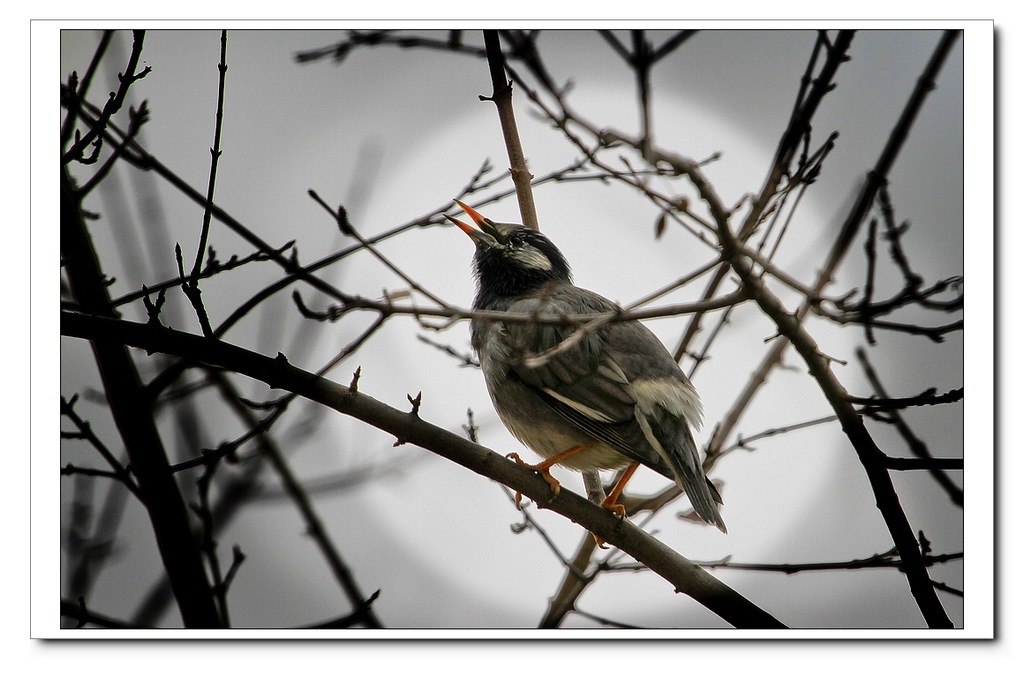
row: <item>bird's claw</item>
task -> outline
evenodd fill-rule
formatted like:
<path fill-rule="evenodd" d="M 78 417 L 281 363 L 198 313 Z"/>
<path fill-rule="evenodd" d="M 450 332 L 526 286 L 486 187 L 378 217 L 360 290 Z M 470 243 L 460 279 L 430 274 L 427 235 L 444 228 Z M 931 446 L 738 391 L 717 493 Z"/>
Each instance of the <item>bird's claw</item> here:
<path fill-rule="evenodd" d="M 605 507 L 614 514 L 620 519 L 624 519 L 626 514 L 626 510 L 624 505 L 620 503 L 614 503 L 602 502 L 601 506 Z"/>
<path fill-rule="evenodd" d="M 624 505 L 613 500 L 605 499 L 600 505 L 613 513 L 621 520 L 625 518 L 626 510 Z M 593 533 L 590 533 L 599 548 L 604 549 L 609 548 L 601 537 Z"/>
<path fill-rule="evenodd" d="M 548 482 L 554 495 L 558 495 L 560 491 L 560 482 L 552 476 L 549 470 L 551 464 L 543 462 L 535 465 L 525 462 L 518 453 L 513 452 L 506 455 L 506 458 L 527 469 L 537 473 Z M 522 510 L 521 502 L 522 498 L 522 492 L 516 491 L 515 502 L 518 509 Z"/>

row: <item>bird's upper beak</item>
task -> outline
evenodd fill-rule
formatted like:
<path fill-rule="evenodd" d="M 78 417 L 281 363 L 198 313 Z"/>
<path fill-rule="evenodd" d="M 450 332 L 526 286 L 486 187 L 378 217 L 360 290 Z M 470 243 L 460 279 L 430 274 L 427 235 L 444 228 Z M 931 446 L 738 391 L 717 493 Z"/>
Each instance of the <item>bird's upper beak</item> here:
<path fill-rule="evenodd" d="M 456 199 L 455 203 L 459 205 L 480 229 L 476 228 L 447 214 L 445 216 L 463 231 L 472 238 L 477 245 L 493 246 L 498 244 L 497 233 L 489 219 L 488 219 L 467 204 Z"/>

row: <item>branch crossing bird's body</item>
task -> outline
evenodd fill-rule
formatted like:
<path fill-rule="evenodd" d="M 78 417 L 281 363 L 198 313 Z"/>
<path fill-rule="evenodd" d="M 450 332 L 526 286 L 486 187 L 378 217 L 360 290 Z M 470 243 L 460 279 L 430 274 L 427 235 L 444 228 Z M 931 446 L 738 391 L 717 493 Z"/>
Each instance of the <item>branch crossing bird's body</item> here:
<path fill-rule="evenodd" d="M 704 474 L 690 426 L 699 426 L 703 410 L 695 389 L 657 337 L 638 321 L 612 322 L 568 339 L 578 329 L 571 325 L 534 322 L 503 322 L 473 319 L 472 336 L 491 399 L 501 419 L 513 435 L 546 460 L 574 449 L 579 450 L 557 461 L 560 465 L 579 471 L 618 469 L 638 462 L 675 481 L 688 496 L 698 516 L 725 532 L 725 525 L 718 508 L 722 497 Z M 474 260 L 478 289 L 473 308 L 549 317 L 618 312 L 618 306 L 598 294 L 572 285 L 570 269 L 561 252 L 541 233 L 518 225 L 493 223 L 462 202 L 458 203 L 482 230 L 448 217 L 474 239 L 477 248 Z"/>

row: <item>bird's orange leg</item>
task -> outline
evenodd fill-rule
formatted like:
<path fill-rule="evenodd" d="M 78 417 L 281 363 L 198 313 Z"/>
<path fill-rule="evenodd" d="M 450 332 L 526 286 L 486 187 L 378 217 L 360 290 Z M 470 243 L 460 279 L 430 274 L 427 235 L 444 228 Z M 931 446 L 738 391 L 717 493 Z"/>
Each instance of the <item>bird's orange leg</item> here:
<path fill-rule="evenodd" d="M 624 490 L 625 486 L 639 466 L 639 462 L 634 462 L 627 467 L 611 490 L 606 499 L 602 501 L 601 506 L 607 508 L 617 515 L 621 518 L 625 518 L 625 507 L 617 501 Z M 602 539 L 595 534 L 591 534 L 599 547 L 606 548 Z"/>
<path fill-rule="evenodd" d="M 640 465 L 639 462 L 633 462 L 628 466 L 614 486 L 607 497 L 601 504 L 602 505 L 618 515 L 620 518 L 625 516 L 625 506 L 616 502 L 623 492 L 626 485 Z"/>
<path fill-rule="evenodd" d="M 549 470 L 552 466 L 559 463 L 565 459 L 586 449 L 586 446 L 575 446 L 550 457 L 537 464 L 529 464 L 522 460 L 520 456 L 516 453 L 511 453 L 505 456 L 529 470 L 539 473 L 548 483 L 555 495 L 559 494 L 560 488 L 560 482 L 552 476 Z M 521 509 L 522 492 L 516 492 L 516 506 Z"/>

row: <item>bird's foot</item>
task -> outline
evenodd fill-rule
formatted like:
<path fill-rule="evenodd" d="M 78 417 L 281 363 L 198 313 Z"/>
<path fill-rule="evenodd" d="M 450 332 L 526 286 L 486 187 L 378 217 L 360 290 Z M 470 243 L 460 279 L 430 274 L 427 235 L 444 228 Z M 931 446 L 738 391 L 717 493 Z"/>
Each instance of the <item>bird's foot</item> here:
<path fill-rule="evenodd" d="M 551 488 L 554 495 L 557 495 L 560 491 L 560 482 L 552 476 L 549 469 L 553 465 L 550 460 L 546 460 L 538 464 L 530 464 L 521 459 L 518 453 L 513 452 L 506 455 L 506 457 L 522 467 L 540 474 L 548 483 Z M 522 510 L 522 493 L 517 491 L 515 497 L 515 502 L 517 509 Z"/>
<path fill-rule="evenodd" d="M 624 505 L 618 501 L 624 489 L 626 484 L 635 472 L 639 465 L 638 463 L 634 463 L 625 469 L 607 497 L 599 505 L 606 508 L 619 517 L 620 521 L 626 517 L 626 510 Z M 593 537 L 600 548 L 607 548 L 603 540 L 592 533 Z"/>
<path fill-rule="evenodd" d="M 618 502 L 613 498 L 609 497 L 599 504 L 609 510 L 621 519 L 624 519 L 626 514 L 626 510 L 624 505 Z"/>

